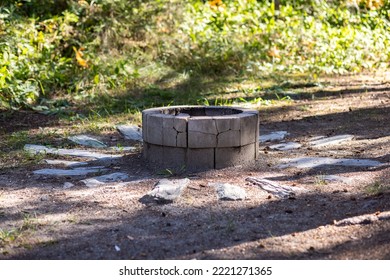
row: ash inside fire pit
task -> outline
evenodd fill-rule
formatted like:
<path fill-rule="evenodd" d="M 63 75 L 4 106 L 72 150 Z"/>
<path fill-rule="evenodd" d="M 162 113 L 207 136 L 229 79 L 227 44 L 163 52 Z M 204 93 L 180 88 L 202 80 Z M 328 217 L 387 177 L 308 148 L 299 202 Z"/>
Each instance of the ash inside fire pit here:
<path fill-rule="evenodd" d="M 175 106 L 149 109 L 142 112 L 144 151 L 144 156 L 151 165 L 157 169 L 176 168 L 184 168 L 189 171 L 198 171 L 246 164 L 254 162 L 258 156 L 258 140 L 259 130 L 258 111 L 232 107 L 208 106 Z"/>

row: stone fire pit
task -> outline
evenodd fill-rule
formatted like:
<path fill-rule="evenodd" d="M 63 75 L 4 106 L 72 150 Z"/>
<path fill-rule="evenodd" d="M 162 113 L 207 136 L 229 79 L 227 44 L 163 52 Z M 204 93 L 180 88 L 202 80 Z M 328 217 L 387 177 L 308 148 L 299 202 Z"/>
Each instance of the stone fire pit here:
<path fill-rule="evenodd" d="M 208 170 L 252 163 L 258 158 L 258 144 L 259 126 L 258 111 L 234 107 L 210 106 L 175 106 L 147 109 L 142 112 L 142 118 L 144 149 L 144 156 L 151 165 L 157 169 L 176 168 L 184 168 L 189 171 Z"/>

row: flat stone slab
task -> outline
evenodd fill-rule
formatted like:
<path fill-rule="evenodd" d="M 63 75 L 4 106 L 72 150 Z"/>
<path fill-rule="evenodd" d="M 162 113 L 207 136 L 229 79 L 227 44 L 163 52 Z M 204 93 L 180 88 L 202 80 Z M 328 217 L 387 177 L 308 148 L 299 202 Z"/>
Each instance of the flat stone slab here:
<path fill-rule="evenodd" d="M 294 142 L 286 142 L 288 143 L 283 143 L 269 146 L 269 148 L 275 150 L 284 151 L 296 149 L 300 148 L 302 145 L 298 143 Z"/>
<path fill-rule="evenodd" d="M 219 182 L 215 183 L 209 183 L 208 185 L 215 188 L 217 193 L 217 196 L 219 200 L 233 200 L 231 201 L 240 200 L 244 200 L 247 196 L 245 190 L 238 186 L 227 183 L 222 183 Z"/>
<path fill-rule="evenodd" d="M 348 184 L 352 183 L 352 178 L 344 177 L 345 176 L 331 175 L 323 175 L 325 176 L 321 176 L 321 179 L 328 182 L 340 182 Z"/>
<path fill-rule="evenodd" d="M 54 165 L 62 165 L 68 167 L 72 167 L 70 168 L 84 166 L 88 165 L 88 162 L 69 161 L 65 160 L 54 160 L 46 159 L 43 161 L 47 164 Z"/>
<path fill-rule="evenodd" d="M 63 188 L 66 189 L 68 189 L 73 187 L 76 186 L 72 183 L 70 182 L 66 182 L 63 184 Z"/>
<path fill-rule="evenodd" d="M 75 143 L 83 146 L 87 146 L 97 148 L 106 148 L 107 146 L 107 145 L 100 141 L 96 139 L 86 135 L 74 135 L 76 136 L 72 136 L 68 137 L 69 140 Z"/>
<path fill-rule="evenodd" d="M 116 127 L 119 132 L 123 135 L 125 139 L 129 140 L 140 141 L 142 142 L 142 129 L 135 125 L 117 125 Z"/>
<path fill-rule="evenodd" d="M 270 142 L 275 141 L 279 141 L 284 139 L 289 133 L 286 131 L 276 131 L 268 134 L 260 135 L 259 138 L 260 143 Z"/>
<path fill-rule="evenodd" d="M 282 159 L 282 164 L 278 165 L 278 168 L 282 168 L 281 169 L 290 167 L 301 168 L 313 168 L 325 165 L 350 166 L 351 167 L 376 167 L 382 165 L 382 163 L 374 160 L 366 159 L 342 159 L 344 158 L 339 159 L 323 157 L 300 157 L 302 158 Z"/>
<path fill-rule="evenodd" d="M 369 224 L 373 223 L 377 221 L 389 220 L 390 218 L 390 211 L 389 211 L 384 212 L 371 214 L 368 214 L 357 216 L 352 217 L 333 222 L 337 226 L 344 226 L 362 224 Z"/>
<path fill-rule="evenodd" d="M 352 140 L 354 137 L 354 135 L 344 134 L 346 135 L 340 135 L 329 137 L 322 138 L 310 141 L 309 144 L 310 145 L 313 147 L 322 147 L 339 144 L 344 142 Z"/>
<path fill-rule="evenodd" d="M 95 187 L 111 183 L 119 183 L 124 181 L 130 177 L 126 174 L 121 172 L 115 172 L 117 173 L 113 173 L 100 176 L 91 178 L 86 178 L 88 179 L 80 180 L 88 187 Z"/>
<path fill-rule="evenodd" d="M 160 180 L 155 186 L 153 190 L 148 193 L 147 195 L 151 197 L 155 200 L 159 202 L 163 202 L 168 203 L 172 202 L 178 199 L 186 188 L 187 188 L 190 182 L 191 181 L 187 178 L 183 179 L 175 180 L 164 179 Z"/>
<path fill-rule="evenodd" d="M 302 188 L 297 187 L 293 187 L 279 184 L 273 181 L 267 179 L 255 177 L 249 177 L 245 179 L 245 180 L 253 184 L 254 185 L 259 187 L 269 193 L 279 198 L 285 199 L 293 197 L 295 197 L 297 194 L 307 192 L 307 190 Z"/>
<path fill-rule="evenodd" d="M 71 169 L 42 169 L 34 171 L 32 172 L 37 175 L 60 176 L 80 176 L 87 175 L 92 173 L 96 173 L 103 172 L 107 171 L 109 169 L 106 169 L 102 166 L 97 166 L 93 167 L 83 167 Z"/>
<path fill-rule="evenodd" d="M 123 156 L 124 155 L 115 155 L 99 153 L 86 151 L 87 150 L 73 149 L 65 149 L 49 148 L 45 146 L 39 145 L 27 144 L 24 146 L 24 150 L 29 152 L 31 153 L 38 154 L 42 153 L 59 155 L 63 155 L 79 157 L 83 157 L 97 159 L 110 159 L 119 158 Z"/>

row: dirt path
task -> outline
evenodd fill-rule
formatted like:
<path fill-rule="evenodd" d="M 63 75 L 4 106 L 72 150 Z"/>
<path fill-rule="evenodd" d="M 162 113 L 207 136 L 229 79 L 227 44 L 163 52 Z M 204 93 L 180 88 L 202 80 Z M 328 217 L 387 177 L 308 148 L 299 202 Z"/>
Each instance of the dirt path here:
<path fill-rule="evenodd" d="M 50 166 L 43 164 L 0 169 L 0 259 L 285 259 L 390 259 L 390 219 L 386 218 L 344 226 L 335 225 L 335 221 L 366 214 L 377 217 L 390 210 L 390 88 L 388 83 L 379 83 L 374 80 L 352 80 L 347 82 L 337 79 L 332 81 L 333 86 L 315 90 L 318 97 L 305 99 L 294 100 L 282 106 L 262 107 L 260 111 L 261 119 L 260 134 L 276 131 L 285 131 L 289 133 L 284 141 L 295 141 L 303 146 L 298 149 L 283 151 L 272 150 L 268 146 L 282 142 L 260 143 L 260 159 L 255 165 L 248 167 L 239 167 L 187 175 L 192 182 L 178 202 L 170 204 L 145 203 L 142 199 L 162 177 L 146 169 L 139 152 L 131 153 L 109 165 L 112 169 L 129 174 L 132 179 L 124 186 L 106 185 L 89 189 L 79 181 L 85 177 L 55 177 L 34 175 L 31 171 Z M 369 168 L 363 167 L 323 166 L 311 168 L 277 168 L 284 158 L 303 157 L 317 157 L 367 159 L 379 161 L 383 165 Z M 249 175 L 270 179 L 278 183 L 304 188 L 308 191 L 291 199 L 280 199 L 244 181 Z M 243 201 L 219 201 L 213 188 L 207 186 L 209 182 L 227 182 L 235 184 L 246 190 L 248 198 Z M 355 139 L 338 144 L 320 148 L 314 148 L 308 144 L 311 137 L 351 134 Z M 325 175 L 340 175 L 345 181 L 327 181 Z M 28 120 L 33 124 L 46 119 L 35 114 L 36 121 Z M 64 182 L 72 182 L 74 187 L 64 188 Z M 120 135 L 107 135 L 115 138 Z M 3 121 L 3 128 L 8 129 Z"/>

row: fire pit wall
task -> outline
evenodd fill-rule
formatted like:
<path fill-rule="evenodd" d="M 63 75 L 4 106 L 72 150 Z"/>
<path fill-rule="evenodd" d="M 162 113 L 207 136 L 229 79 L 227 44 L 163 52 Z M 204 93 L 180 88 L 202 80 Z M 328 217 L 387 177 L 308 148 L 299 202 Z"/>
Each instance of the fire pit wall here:
<path fill-rule="evenodd" d="M 258 111 L 233 107 L 209 106 L 174 106 L 149 109 L 143 111 L 142 116 L 144 151 L 144 157 L 154 168 L 159 169 L 173 168 L 178 169 L 184 168 L 189 171 L 196 171 L 221 168 L 252 163 L 258 158 L 258 146 L 259 126 Z"/>

